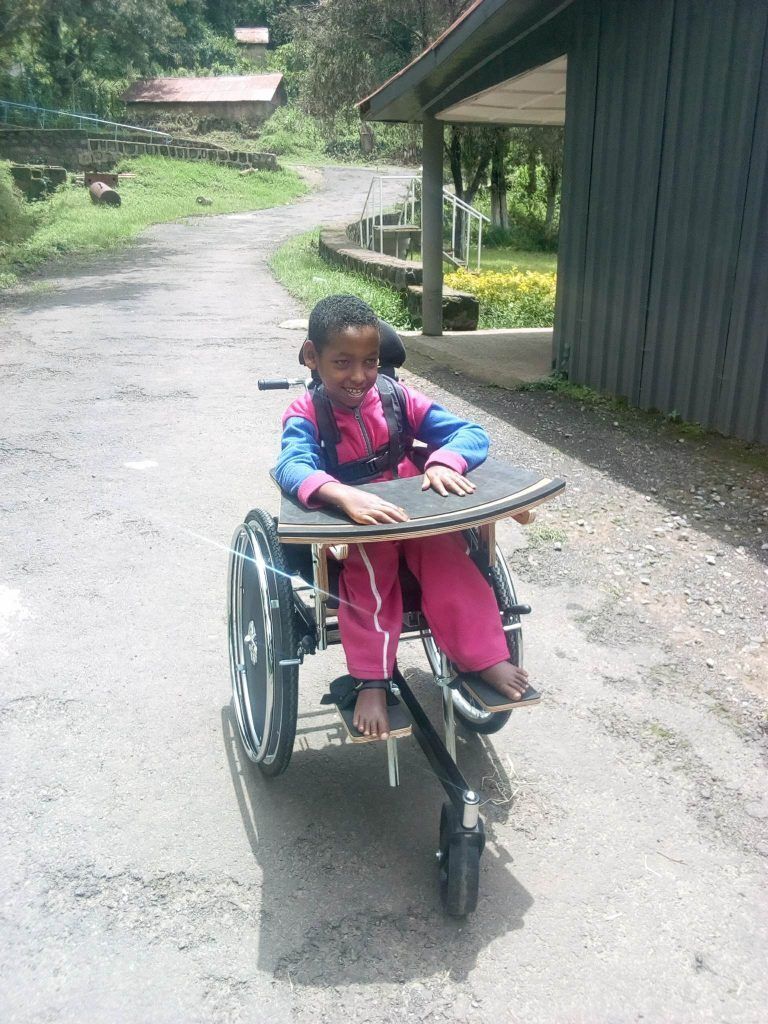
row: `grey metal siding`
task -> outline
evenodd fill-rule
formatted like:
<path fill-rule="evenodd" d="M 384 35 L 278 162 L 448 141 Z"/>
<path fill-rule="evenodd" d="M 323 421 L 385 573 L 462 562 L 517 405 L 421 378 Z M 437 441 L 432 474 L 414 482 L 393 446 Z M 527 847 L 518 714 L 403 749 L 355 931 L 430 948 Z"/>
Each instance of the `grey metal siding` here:
<path fill-rule="evenodd" d="M 589 208 L 597 77 L 600 9 L 597 3 L 581 5 L 575 23 L 573 39 L 568 49 L 568 58 L 561 224 L 558 254 L 558 280 L 553 341 L 556 367 L 576 376 L 583 364 L 582 347 L 582 308 L 584 289 L 585 255 L 589 221 Z"/>
<path fill-rule="evenodd" d="M 722 365 L 732 302 L 750 158 L 768 7 L 737 0 L 699 0 L 676 3 L 669 88 L 660 170 L 657 227 L 653 247 L 653 267 L 640 400 L 642 406 L 677 412 L 686 419 L 710 425 L 716 424 Z"/>
<path fill-rule="evenodd" d="M 768 442 L 768 31 L 762 62 L 762 73 L 754 129 L 754 136 L 734 288 L 734 299 L 721 373 L 722 387 L 716 425 L 721 431 Z"/>
<path fill-rule="evenodd" d="M 571 379 L 749 439 L 768 440 L 766 417 L 766 332 L 768 185 L 768 74 L 765 69 L 768 4 L 755 0 L 581 0 L 569 50 L 563 214 L 555 340 L 558 365 L 568 369 Z"/>
<path fill-rule="evenodd" d="M 589 334 L 580 373 L 592 386 L 638 401 L 645 329 L 645 309 L 648 295 L 663 116 L 667 82 L 666 70 L 671 36 L 671 5 L 665 0 L 655 0 L 638 5 L 636 0 L 615 0 L 602 6 L 598 70 L 596 117 L 590 193 L 590 222 L 585 259 L 585 295 L 582 315 Z"/>

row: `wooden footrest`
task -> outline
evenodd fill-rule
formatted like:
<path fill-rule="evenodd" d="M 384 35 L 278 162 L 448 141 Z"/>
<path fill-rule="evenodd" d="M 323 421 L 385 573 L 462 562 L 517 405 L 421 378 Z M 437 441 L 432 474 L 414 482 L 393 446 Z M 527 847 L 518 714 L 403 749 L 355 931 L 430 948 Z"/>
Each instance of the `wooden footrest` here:
<path fill-rule="evenodd" d="M 389 738 L 397 739 L 411 735 L 412 731 L 410 720 L 402 705 L 398 701 L 398 704 L 386 707 L 390 725 Z M 355 708 L 351 707 L 343 709 L 336 708 L 346 729 L 350 742 L 360 744 L 374 742 L 380 742 L 380 738 L 376 736 L 366 736 L 357 730 L 353 724 Z"/>
<path fill-rule="evenodd" d="M 531 706 L 539 703 L 542 695 L 530 685 L 520 700 L 511 701 L 477 675 L 468 673 L 459 677 L 464 689 L 474 697 L 484 710 L 494 713 Z"/>

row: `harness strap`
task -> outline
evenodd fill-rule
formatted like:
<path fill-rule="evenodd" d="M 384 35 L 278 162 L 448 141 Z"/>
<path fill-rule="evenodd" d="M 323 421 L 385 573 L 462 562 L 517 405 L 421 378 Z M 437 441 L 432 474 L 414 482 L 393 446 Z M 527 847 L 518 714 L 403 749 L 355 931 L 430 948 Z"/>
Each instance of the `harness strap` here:
<path fill-rule="evenodd" d="M 371 456 L 339 465 L 337 446 L 340 440 L 340 433 L 333 412 L 332 405 L 322 384 L 312 389 L 312 399 L 315 410 L 321 446 L 325 454 L 328 470 L 342 482 L 351 484 L 365 481 L 390 470 L 397 476 L 399 463 L 413 442 L 413 433 L 408 422 L 405 395 L 402 387 L 388 376 L 380 374 L 376 383 L 388 432 L 388 442 Z"/>

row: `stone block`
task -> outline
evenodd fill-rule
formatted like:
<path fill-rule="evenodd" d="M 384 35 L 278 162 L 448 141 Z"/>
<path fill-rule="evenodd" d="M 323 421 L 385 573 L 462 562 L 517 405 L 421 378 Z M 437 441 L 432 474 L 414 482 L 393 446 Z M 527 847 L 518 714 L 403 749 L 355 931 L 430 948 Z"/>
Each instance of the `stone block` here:
<path fill-rule="evenodd" d="M 479 301 L 473 294 L 443 287 L 442 310 L 443 329 L 448 330 L 471 331 L 477 329 L 479 314 Z M 407 289 L 406 301 L 408 310 L 415 323 L 420 325 L 422 321 L 422 310 L 423 288 L 419 285 L 410 285 Z"/>

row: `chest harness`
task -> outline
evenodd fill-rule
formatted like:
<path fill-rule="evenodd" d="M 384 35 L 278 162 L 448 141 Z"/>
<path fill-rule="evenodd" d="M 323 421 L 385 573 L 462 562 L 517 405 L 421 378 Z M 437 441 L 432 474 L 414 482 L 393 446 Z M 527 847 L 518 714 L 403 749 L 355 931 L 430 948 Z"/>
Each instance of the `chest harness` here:
<path fill-rule="evenodd" d="M 413 432 L 408 421 L 405 394 L 401 386 L 389 376 L 379 374 L 376 383 L 388 432 L 388 443 L 373 451 L 371 440 L 358 410 L 353 410 L 370 453 L 363 458 L 339 464 L 337 449 L 341 436 L 324 385 L 318 383 L 311 391 L 321 445 L 325 458 L 327 471 L 341 482 L 347 484 L 365 483 L 389 470 L 397 477 L 399 463 L 410 450 L 413 440 Z"/>

